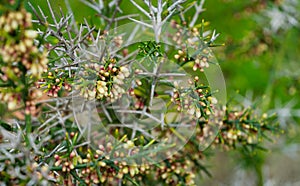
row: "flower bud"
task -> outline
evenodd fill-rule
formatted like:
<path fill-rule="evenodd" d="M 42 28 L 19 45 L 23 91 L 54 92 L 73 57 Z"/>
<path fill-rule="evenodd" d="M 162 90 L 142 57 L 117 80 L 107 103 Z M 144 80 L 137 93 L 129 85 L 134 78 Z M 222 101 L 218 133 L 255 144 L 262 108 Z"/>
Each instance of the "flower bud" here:
<path fill-rule="evenodd" d="M 25 36 L 30 39 L 33 39 L 37 37 L 37 32 L 33 30 L 26 30 L 25 32 Z"/>

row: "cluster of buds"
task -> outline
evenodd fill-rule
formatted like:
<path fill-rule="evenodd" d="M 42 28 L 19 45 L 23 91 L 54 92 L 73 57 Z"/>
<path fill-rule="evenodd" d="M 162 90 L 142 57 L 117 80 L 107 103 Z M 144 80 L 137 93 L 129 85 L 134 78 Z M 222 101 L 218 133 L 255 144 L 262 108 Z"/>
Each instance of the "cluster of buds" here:
<path fill-rule="evenodd" d="M 209 66 L 209 60 L 207 56 L 210 56 L 207 54 L 209 54 L 208 50 L 205 50 L 204 48 L 203 53 L 205 55 L 197 55 L 195 59 L 193 60 L 189 59 L 187 56 L 186 52 L 185 52 L 182 50 L 178 50 L 178 51 L 174 56 L 175 59 L 181 62 L 192 62 L 193 64 L 193 71 L 197 71 L 199 68 L 200 72 L 204 72 L 204 68 L 208 68 Z"/>
<path fill-rule="evenodd" d="M 8 110 L 15 110 L 21 107 L 22 103 L 22 97 L 21 93 L 15 93 L 11 91 L 7 92 L 0 92 L 0 101 L 6 102 Z M 25 104 L 25 114 L 29 114 L 36 115 L 38 112 L 36 105 L 36 100 L 42 96 L 42 92 L 41 91 L 36 89 L 33 89 L 29 91 L 29 93 L 28 98 Z M 10 89 L 5 89 L 8 90 Z"/>
<path fill-rule="evenodd" d="M 113 83 L 111 88 L 109 100 L 114 101 L 122 96 L 125 92 L 124 88 L 123 87 L 123 83 L 124 85 L 125 78 L 129 77 L 130 73 L 128 68 L 124 66 L 121 66 L 120 68 L 119 66 L 119 70 L 115 70 L 115 74 L 116 73 L 113 77 Z M 115 67 L 116 68 L 115 66 L 114 69 L 112 65 L 112 70 L 113 72 Z"/>
<path fill-rule="evenodd" d="M 20 106 L 22 92 L 25 85 L 23 80 L 27 75 L 31 75 L 34 80 L 38 79 L 43 71 L 47 68 L 48 59 L 47 58 L 47 53 L 38 49 L 38 44 L 33 41 L 38 37 L 37 31 L 31 30 L 32 24 L 32 19 L 31 14 L 22 9 L 19 11 L 12 11 L 4 13 L 0 18 L 0 58 L 2 62 L 0 66 L 0 80 L 8 86 L 2 89 L 1 88 L 0 100 L 6 102 L 9 110 L 13 110 Z M 36 90 L 30 90 L 27 100 L 25 104 L 27 114 L 32 113 L 36 113 L 36 109 L 34 101 L 40 94 L 40 92 Z M 11 84 L 15 88 L 9 87 Z"/>
<path fill-rule="evenodd" d="M 145 163 L 138 165 L 134 162 L 130 162 L 125 161 L 128 155 L 127 151 L 132 150 L 134 145 L 132 141 L 125 139 L 126 142 L 123 144 L 124 150 L 117 149 L 119 150 L 114 149 L 112 142 L 108 142 L 103 145 L 99 145 L 95 151 L 88 149 L 86 155 L 81 156 L 74 151 L 73 151 L 68 155 L 54 155 L 55 161 L 54 166 L 60 171 L 64 173 L 69 173 L 74 170 L 78 173 L 78 177 L 83 180 L 87 185 L 98 184 L 102 184 L 106 183 L 115 185 L 121 180 L 126 183 L 126 178 L 142 180 L 142 176 L 150 173 L 150 165 Z M 65 183 L 69 182 L 69 174 L 61 174 L 61 179 L 63 179 Z"/>
<path fill-rule="evenodd" d="M 192 162 L 186 158 L 185 159 L 181 161 L 181 157 L 175 154 L 173 157 L 168 159 L 164 161 L 160 167 L 156 168 L 156 175 L 157 179 L 163 179 L 166 184 L 173 185 L 196 185 L 194 180 L 195 176 L 195 175 L 191 170 Z"/>
<path fill-rule="evenodd" d="M 115 36 L 113 39 L 113 41 L 116 47 L 121 47 L 121 45 L 122 45 L 124 41 L 123 42 L 122 36 Z"/>
<path fill-rule="evenodd" d="M 54 154 L 55 161 L 54 165 L 56 166 L 60 166 L 61 164 L 62 168 L 62 172 L 69 172 L 74 169 L 76 164 L 77 164 L 78 159 L 74 156 L 76 156 L 76 154 L 73 150 L 68 157 L 64 157 L 64 158 L 56 154 L 55 156 Z"/>
<path fill-rule="evenodd" d="M 185 62 L 188 61 L 186 53 L 182 50 L 178 50 L 178 51 L 174 56 L 175 59 L 181 62 Z"/>
<path fill-rule="evenodd" d="M 113 147 L 112 143 L 110 141 L 104 145 L 100 145 L 96 151 L 96 155 L 95 159 L 100 156 L 104 156 L 106 161 L 98 161 L 98 165 L 100 168 L 101 175 L 100 182 L 102 183 L 106 182 L 110 184 L 116 183 L 120 180 L 126 181 L 126 176 L 130 176 L 132 180 L 133 179 L 141 180 L 142 176 L 150 173 L 150 164 L 144 163 L 138 165 L 133 161 L 127 162 L 125 157 L 138 153 L 138 149 L 134 148 L 135 147 L 134 142 L 130 140 L 124 139 L 123 148 L 116 150 L 112 153 Z M 112 168 L 112 164 L 115 167 L 119 167 L 116 169 Z M 110 154 L 110 156 L 107 155 Z"/>
<path fill-rule="evenodd" d="M 183 44 L 184 44 L 183 33 L 184 31 L 180 25 L 181 24 L 178 24 L 175 20 L 171 20 L 170 24 L 172 28 L 173 28 L 178 31 L 174 34 L 173 35 L 169 35 L 169 36 L 173 42 L 175 42 L 176 45 L 179 46 Z"/>
<path fill-rule="evenodd" d="M 206 44 L 204 42 L 199 39 L 200 35 L 199 29 L 194 27 L 195 28 L 192 28 L 187 31 L 180 26 L 176 21 L 172 20 L 171 23 L 171 27 L 175 29 L 176 33 L 172 35 L 169 36 L 172 42 L 177 46 L 179 46 L 180 49 L 173 57 L 181 63 L 193 62 L 193 70 L 196 71 L 199 69 L 203 73 L 204 69 L 209 67 L 209 61 L 211 60 L 212 56 L 210 50 L 204 46 L 202 46 Z M 198 54 L 192 57 L 191 56 L 190 58 L 191 54 L 188 55 L 186 51 L 188 50 L 187 45 L 189 48 L 193 48 L 193 50 L 197 51 Z"/>
<path fill-rule="evenodd" d="M 198 124 L 196 128 L 194 138 L 195 136 L 195 141 L 197 141 L 197 145 L 196 150 L 197 148 L 208 147 L 215 139 L 216 134 L 223 125 L 223 119 L 225 114 L 226 108 L 224 105 L 223 107 L 219 108 L 220 107 L 215 107 L 213 111 L 214 111 L 213 115 L 212 115 L 205 120 L 203 119 L 199 120 Z M 200 157 L 202 155 L 200 154 L 200 155 L 196 153 L 191 153 L 193 154 Z M 197 159 L 197 157 L 194 158 Z M 201 154 L 201 151 L 199 151 L 200 152 Z"/>
<path fill-rule="evenodd" d="M 113 102 L 119 98 L 125 93 L 124 84 L 125 78 L 129 77 L 130 73 L 128 67 L 124 66 L 119 67 L 116 63 L 116 59 L 111 59 L 107 61 L 106 61 L 105 65 L 100 65 L 95 63 L 91 64 L 86 64 L 84 68 L 88 69 L 85 75 L 89 75 L 89 73 L 93 73 L 96 77 L 96 85 L 91 85 L 94 83 L 90 83 L 88 84 L 92 86 L 86 86 L 82 85 L 85 83 L 80 83 L 75 88 L 80 90 L 80 94 L 87 99 L 99 99 L 101 100 L 105 98 L 110 101 Z M 84 82 L 87 80 L 81 79 Z"/>
<path fill-rule="evenodd" d="M 196 71 L 198 69 L 202 72 L 204 72 L 204 68 L 208 68 L 209 67 L 208 58 L 205 56 L 198 57 L 198 55 L 194 62 L 193 69 L 193 71 Z"/>
<path fill-rule="evenodd" d="M 57 69 L 53 70 L 55 71 L 49 71 L 45 70 L 43 76 L 39 81 L 37 84 L 37 88 L 45 88 L 47 91 L 47 95 L 51 97 L 58 97 L 58 92 L 64 89 L 65 90 L 70 92 L 72 90 L 72 86 L 68 83 L 67 82 L 66 78 L 60 76 L 62 75 L 59 74 L 64 74 Z"/>
<path fill-rule="evenodd" d="M 222 144 L 225 149 L 236 148 L 239 144 L 244 145 L 255 145 L 263 140 L 263 133 L 267 131 L 275 132 L 271 130 L 278 130 L 278 127 L 274 126 L 274 128 L 270 127 L 266 127 L 268 122 L 272 119 L 272 116 L 268 117 L 267 114 L 263 114 L 260 119 L 254 116 L 250 109 L 242 111 L 227 111 L 221 129 L 219 136 L 215 140 L 215 144 Z"/>
<path fill-rule="evenodd" d="M 21 99 L 21 94 L 17 93 L 7 92 L 8 93 L 4 92 L 0 92 L 0 101 L 6 102 L 9 110 L 13 110 L 17 109 L 17 108 L 20 104 L 22 100 Z"/>
<path fill-rule="evenodd" d="M 32 184 L 37 185 L 46 185 L 50 184 L 49 180 L 53 180 L 53 176 L 49 174 L 49 171 L 48 166 L 44 165 L 45 166 L 40 166 L 34 161 L 32 161 L 24 158 L 27 158 L 23 156 L 19 156 L 18 159 L 18 163 L 14 162 L 10 161 L 12 160 L 7 159 L 3 162 L 1 162 L 2 169 L 0 171 L 1 178 L 6 178 L 1 180 L 6 182 L 1 182 L 1 184 L 6 185 L 5 183 L 9 184 L 10 185 L 23 185 L 29 182 L 29 180 Z M 22 174 L 19 173 L 22 172 Z"/>
<path fill-rule="evenodd" d="M 98 80 L 96 83 L 96 91 L 91 91 L 89 92 L 90 96 L 89 94 L 90 97 L 95 97 L 95 95 L 97 99 L 102 99 L 103 97 L 107 97 L 108 95 L 108 90 L 107 83 L 104 81 Z"/>
<path fill-rule="evenodd" d="M 112 154 L 113 147 L 112 143 L 108 142 L 104 145 L 99 145 L 98 149 L 96 150 L 96 154 L 99 156 L 104 156 L 107 161 L 108 162 L 102 161 L 98 162 L 99 167 L 102 174 L 100 179 L 101 183 L 105 182 L 105 181 L 112 184 L 113 183 L 117 183 L 118 180 L 122 179 L 126 176 L 124 175 L 129 175 L 132 177 L 139 174 L 139 170 L 137 165 L 135 164 L 130 164 L 130 165 L 125 161 L 121 159 L 127 158 L 126 157 L 128 153 L 127 151 L 132 148 L 135 144 L 130 140 L 126 140 L 125 138 L 126 142 L 126 143 L 123 144 L 123 150 L 119 149 L 120 150 L 115 150 Z M 108 164 L 113 164 L 113 166 L 118 167 L 118 170 L 113 168 Z M 107 155 L 111 153 L 111 156 Z"/>
<path fill-rule="evenodd" d="M 64 185 L 72 185 L 73 181 L 71 179 L 70 171 L 73 171 L 80 160 L 82 163 L 82 161 L 81 157 L 77 155 L 75 151 L 73 151 L 67 156 L 65 155 L 61 156 L 57 154 L 54 155 L 55 163 L 54 161 L 54 166 L 57 167 L 61 167 L 61 169 L 60 171 L 64 173 L 68 173 L 65 178 L 61 175 L 59 176 L 55 174 L 54 175 L 55 179 L 58 181 L 63 181 Z"/>
<path fill-rule="evenodd" d="M 190 78 L 188 84 L 189 82 L 190 87 L 185 88 L 183 87 L 179 87 L 177 82 L 174 83 L 175 87 L 173 91 L 173 95 L 171 99 L 171 101 L 177 105 L 177 109 L 178 111 L 187 110 L 188 114 L 199 119 L 203 116 L 207 116 L 211 115 L 212 111 L 217 103 L 217 99 L 215 97 L 211 96 L 208 87 L 201 84 L 200 85 L 198 84 L 199 80 L 199 76 L 195 76 L 193 82 Z"/>
<path fill-rule="evenodd" d="M 64 173 L 68 173 L 63 179 L 65 185 L 68 185 L 68 183 L 73 183 L 68 179 L 70 179 L 69 175 L 71 171 L 75 170 L 76 169 L 80 169 L 78 176 L 88 185 L 93 184 L 99 184 L 101 180 L 102 184 L 105 180 L 101 177 L 100 179 L 96 171 L 97 167 L 96 166 L 92 166 L 95 161 L 94 160 L 99 158 L 99 154 L 96 154 L 92 157 L 90 150 L 89 151 L 89 152 L 84 159 L 80 156 L 74 151 L 73 151 L 68 155 L 70 156 L 64 156 L 54 155 L 55 161 L 54 166 L 59 167 L 61 167 L 61 171 Z M 102 160 L 97 163 L 99 167 L 105 167 L 106 163 Z M 76 167 L 77 165 L 81 168 Z"/>
<path fill-rule="evenodd" d="M 17 67 L 16 62 L 20 62 L 33 76 L 38 77 L 40 76 L 44 69 L 46 69 L 48 61 L 46 51 L 39 51 L 37 46 L 34 42 L 38 35 L 36 31 L 31 30 L 32 23 L 31 22 L 31 14 L 23 10 L 13 12 L 9 12 L 5 14 L 0 17 L 0 42 L 1 40 L 0 49 L 1 47 L 0 54 L 3 60 L 9 68 Z"/>
<path fill-rule="evenodd" d="M 23 10 L 14 12 L 9 12 L 6 14 L 0 17 L 0 28 L 2 29 L 7 33 L 9 33 L 15 31 L 19 28 L 27 28 L 31 27 L 32 23 L 31 22 L 32 17 L 30 13 L 26 12 L 23 8 Z"/>
<path fill-rule="evenodd" d="M 173 42 L 178 46 L 184 47 L 186 45 L 186 41 L 190 46 L 197 46 L 197 42 L 199 41 L 200 33 L 198 28 L 194 27 L 188 30 L 184 29 L 181 25 L 182 24 L 178 24 L 175 20 L 171 20 L 170 25 L 176 32 L 174 33 L 176 34 L 170 34 L 169 37 L 172 41 Z"/>

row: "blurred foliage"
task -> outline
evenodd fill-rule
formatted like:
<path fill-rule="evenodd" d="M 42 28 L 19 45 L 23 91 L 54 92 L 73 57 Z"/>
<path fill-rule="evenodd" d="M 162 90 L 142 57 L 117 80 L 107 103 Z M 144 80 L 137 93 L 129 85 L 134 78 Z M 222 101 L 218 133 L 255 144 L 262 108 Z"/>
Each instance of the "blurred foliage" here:
<path fill-rule="evenodd" d="M 242 95 L 240 101 L 250 102 L 254 100 L 263 106 L 264 112 L 270 109 L 278 111 L 279 121 L 286 131 L 285 135 L 278 140 L 283 141 L 282 145 L 293 143 L 299 143 L 299 123 L 300 119 L 299 110 L 300 103 L 299 96 L 300 80 L 299 63 L 300 45 L 299 14 L 293 14 L 295 21 L 293 25 L 284 19 L 283 16 L 287 16 L 291 11 L 299 12 L 300 8 L 300 3 L 297 1 L 284 0 L 280 1 L 263 1 L 257 0 L 251 1 L 215 0 L 206 2 L 206 7 L 208 11 L 205 11 L 202 16 L 211 22 L 210 28 L 222 33 L 220 34 L 219 41 L 224 42 L 227 46 L 218 48 L 215 53 L 221 65 L 226 81 L 228 95 L 232 96 L 234 91 L 238 91 Z M 263 184 L 262 171 L 262 167 L 266 160 L 266 154 L 261 153 L 258 155 L 249 156 L 241 151 L 235 160 L 240 163 L 243 167 L 254 168 L 259 178 L 258 184 Z M 283 151 L 283 147 L 277 146 L 278 152 Z M 275 29 L 274 22 L 278 25 Z M 273 14 L 273 17 L 268 16 Z"/>

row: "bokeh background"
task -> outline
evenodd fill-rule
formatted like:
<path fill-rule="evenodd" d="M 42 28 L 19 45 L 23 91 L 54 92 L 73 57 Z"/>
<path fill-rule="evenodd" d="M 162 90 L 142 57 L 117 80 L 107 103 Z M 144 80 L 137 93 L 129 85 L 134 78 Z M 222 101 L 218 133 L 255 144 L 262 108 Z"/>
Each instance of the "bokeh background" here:
<path fill-rule="evenodd" d="M 300 148 L 299 144 L 300 136 L 299 130 L 300 106 L 299 102 L 300 94 L 299 90 L 300 86 L 300 31 L 299 27 L 300 15 L 300 1 L 296 0 L 266 1 L 254 1 L 214 0 L 206 2 L 207 11 L 204 12 L 202 16 L 211 22 L 210 29 L 217 29 L 221 34 L 219 39 L 226 44 L 225 47 L 219 47 L 215 53 L 222 67 L 223 72 L 226 78 L 227 89 L 229 97 L 237 101 L 243 102 L 245 106 L 256 103 L 258 108 L 265 112 L 269 112 L 276 111 L 281 127 L 286 131 L 281 136 L 276 137 L 274 143 L 264 145 L 270 148 L 270 151 L 261 153 L 251 156 L 245 156 L 239 152 L 230 154 L 220 152 L 216 158 L 211 161 L 214 177 L 204 181 L 204 185 L 256 185 L 260 184 L 269 185 L 300 185 Z M 235 90 L 238 94 L 234 94 Z"/>
<path fill-rule="evenodd" d="M 216 155 L 206 163 L 212 174 L 211 178 L 205 175 L 199 175 L 199 185 L 264 185 L 268 186 L 275 185 L 300 185 L 300 133 L 299 129 L 300 117 L 300 0 L 207 0 L 204 6 L 205 10 L 199 17 L 199 22 L 203 19 L 209 22 L 207 30 L 216 30 L 220 35 L 216 42 L 225 45 L 213 49 L 222 68 L 226 80 L 228 100 L 233 103 L 240 102 L 246 107 L 255 105 L 258 110 L 268 113 L 277 112 L 279 122 L 285 133 L 273 137 L 274 141 L 263 144 L 268 150 L 249 155 L 238 151 L 230 152 L 214 149 Z M 91 9 L 78 0 L 63 1 L 59 0 L 50 0 L 54 8 L 59 14 L 59 6 L 64 11 L 68 11 L 65 3 L 69 3 L 74 13 L 75 19 L 81 23 L 85 17 L 92 24 L 99 25 L 99 19 Z M 122 10 L 126 13 L 139 14 L 139 11 L 128 2 L 124 0 L 121 5 Z M 38 5 L 47 13 L 46 1 L 36 0 L 29 0 L 34 6 Z M 187 4 L 194 1 L 188 0 Z"/>

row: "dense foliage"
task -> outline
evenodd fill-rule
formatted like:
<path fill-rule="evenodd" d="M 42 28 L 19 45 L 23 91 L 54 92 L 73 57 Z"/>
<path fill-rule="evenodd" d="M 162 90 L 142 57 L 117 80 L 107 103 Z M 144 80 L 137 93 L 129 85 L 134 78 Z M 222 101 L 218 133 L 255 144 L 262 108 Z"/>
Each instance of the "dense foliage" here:
<path fill-rule="evenodd" d="M 282 67 L 281 61 L 286 55 L 282 43 L 281 33 L 297 34 L 292 29 L 298 25 L 297 16 L 292 8 L 294 1 L 278 2 L 270 2 L 268 6 L 262 1 L 232 3 L 219 0 L 207 2 L 207 11 L 205 1 L 146 1 L 95 1 L 83 0 L 72 4 L 67 0 L 60 4 L 55 1 L 3 1 L 0 6 L 0 98 L 1 102 L 0 151 L 0 183 L 11 185 L 56 185 L 148 185 L 152 184 L 165 185 L 198 185 L 202 174 L 211 175 L 207 163 L 217 149 L 238 153 L 243 159 L 238 162 L 254 168 L 258 178 L 257 184 L 263 185 L 262 168 L 264 156 L 261 152 L 270 148 L 265 142 L 275 140 L 275 135 L 283 133 L 278 124 L 289 133 L 287 122 L 292 126 L 291 118 L 284 118 L 281 108 L 274 108 L 275 100 L 298 94 L 297 89 L 299 79 L 297 75 L 290 79 L 284 79 L 277 69 Z M 252 89 L 258 99 L 263 93 L 266 97 L 256 101 L 245 99 L 235 93 L 238 88 L 242 94 Z M 233 10 L 243 10 L 234 14 L 235 20 L 226 22 L 228 15 L 226 6 L 212 6 L 218 4 L 231 5 Z M 282 25 L 271 20 L 273 13 L 278 10 L 286 20 Z M 227 80 L 227 96 L 219 74 L 220 64 Z M 271 26 L 249 29 L 269 21 Z M 265 74 L 270 67 L 273 74 L 269 77 Z M 228 34 L 216 34 L 215 28 Z M 252 21 L 246 16 L 255 15 Z M 83 11 L 76 12 L 79 6 Z M 291 54 L 287 58 L 296 58 Z"/>

